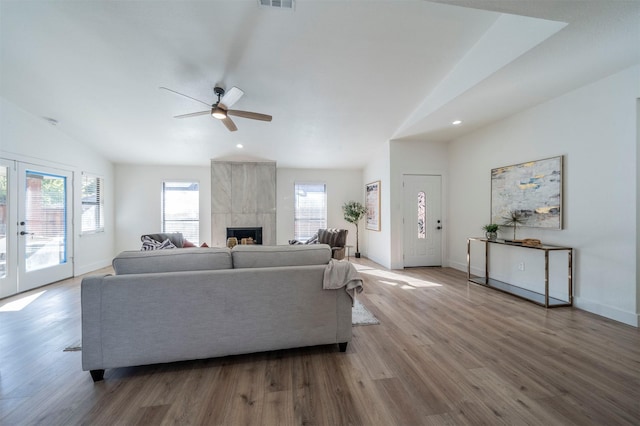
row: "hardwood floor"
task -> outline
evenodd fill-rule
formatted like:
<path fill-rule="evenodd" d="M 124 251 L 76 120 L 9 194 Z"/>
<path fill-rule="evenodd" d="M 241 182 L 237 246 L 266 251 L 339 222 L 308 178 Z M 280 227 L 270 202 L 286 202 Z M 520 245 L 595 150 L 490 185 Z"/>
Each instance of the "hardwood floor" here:
<path fill-rule="evenodd" d="M 572 308 L 548 310 L 504 294 L 466 282 L 465 274 L 448 268 L 418 268 L 401 271 L 388 271 L 362 258 L 356 262 L 365 280 L 365 291 L 359 298 L 382 324 L 354 327 L 352 341 L 344 354 L 333 345 L 176 363 L 107 370 L 104 381 L 94 384 L 88 372 L 81 371 L 81 352 L 62 352 L 80 341 L 80 278 L 63 281 L 13 298 L 0 300 L 0 425 L 42 424 L 51 425 L 85 424 L 330 425 L 429 425 L 503 424 L 514 425 L 640 425 L 640 330 Z M 21 311 L 2 311 L 10 302 L 45 291 Z"/>

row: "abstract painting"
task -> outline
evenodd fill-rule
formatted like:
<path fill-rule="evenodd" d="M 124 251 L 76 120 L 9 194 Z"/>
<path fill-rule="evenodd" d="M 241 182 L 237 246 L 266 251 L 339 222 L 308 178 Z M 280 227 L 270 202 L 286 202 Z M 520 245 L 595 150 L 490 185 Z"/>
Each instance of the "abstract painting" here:
<path fill-rule="evenodd" d="M 366 215 L 366 229 L 376 231 L 380 231 L 380 181 L 376 181 L 371 183 L 366 184 L 365 205 L 367 210 Z"/>
<path fill-rule="evenodd" d="M 518 212 L 522 220 L 521 226 L 557 229 L 562 229 L 562 176 L 563 156 L 556 157 L 491 169 L 491 223 L 501 224 L 505 222 L 504 218 L 510 216 L 510 212 Z"/>

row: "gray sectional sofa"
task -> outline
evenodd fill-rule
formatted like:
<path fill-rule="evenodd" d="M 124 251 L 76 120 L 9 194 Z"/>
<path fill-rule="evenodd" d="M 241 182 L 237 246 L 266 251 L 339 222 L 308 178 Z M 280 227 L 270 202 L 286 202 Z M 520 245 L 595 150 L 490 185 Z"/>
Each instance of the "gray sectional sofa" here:
<path fill-rule="evenodd" d="M 323 274 L 331 258 L 331 248 L 327 245 L 299 246 L 247 246 L 232 248 L 192 248 L 168 250 L 123 252 L 113 260 L 115 275 L 87 276 L 81 282 L 82 334 L 82 370 L 90 371 L 94 381 L 102 380 L 105 369 L 121 367 L 197 359 L 308 346 L 338 343 L 343 352 L 351 338 L 352 300 L 344 289 L 323 290 Z"/>

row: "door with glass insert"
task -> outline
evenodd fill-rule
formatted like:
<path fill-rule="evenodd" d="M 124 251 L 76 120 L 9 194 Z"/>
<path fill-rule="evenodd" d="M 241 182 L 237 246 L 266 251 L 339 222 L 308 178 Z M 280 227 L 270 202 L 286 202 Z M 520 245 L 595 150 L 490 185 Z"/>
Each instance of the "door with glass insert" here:
<path fill-rule="evenodd" d="M 16 168 L 15 162 L 6 160 L 0 159 L 0 299 L 17 293 L 17 231 L 17 223 L 16 219 L 17 211 L 17 191 Z"/>
<path fill-rule="evenodd" d="M 441 191 L 441 176 L 435 175 L 403 175 L 403 215 L 404 221 L 403 228 L 403 262 L 405 267 L 430 266 L 442 266 L 442 250 Z"/>
<path fill-rule="evenodd" d="M 18 291 L 20 292 L 73 276 L 72 247 L 72 173 L 67 171 L 30 165 L 21 163 L 18 168 L 18 187 L 19 187 L 17 236 L 18 256 Z"/>

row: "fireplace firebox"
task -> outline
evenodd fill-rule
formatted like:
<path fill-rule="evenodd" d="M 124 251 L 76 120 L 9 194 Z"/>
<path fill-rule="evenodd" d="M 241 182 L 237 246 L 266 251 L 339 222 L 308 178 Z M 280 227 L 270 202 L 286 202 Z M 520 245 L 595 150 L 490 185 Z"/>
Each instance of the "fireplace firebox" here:
<path fill-rule="evenodd" d="M 262 227 L 236 227 L 232 228 L 227 228 L 227 239 L 231 237 L 236 237 L 239 244 L 243 238 L 252 238 L 255 244 L 262 244 Z"/>

